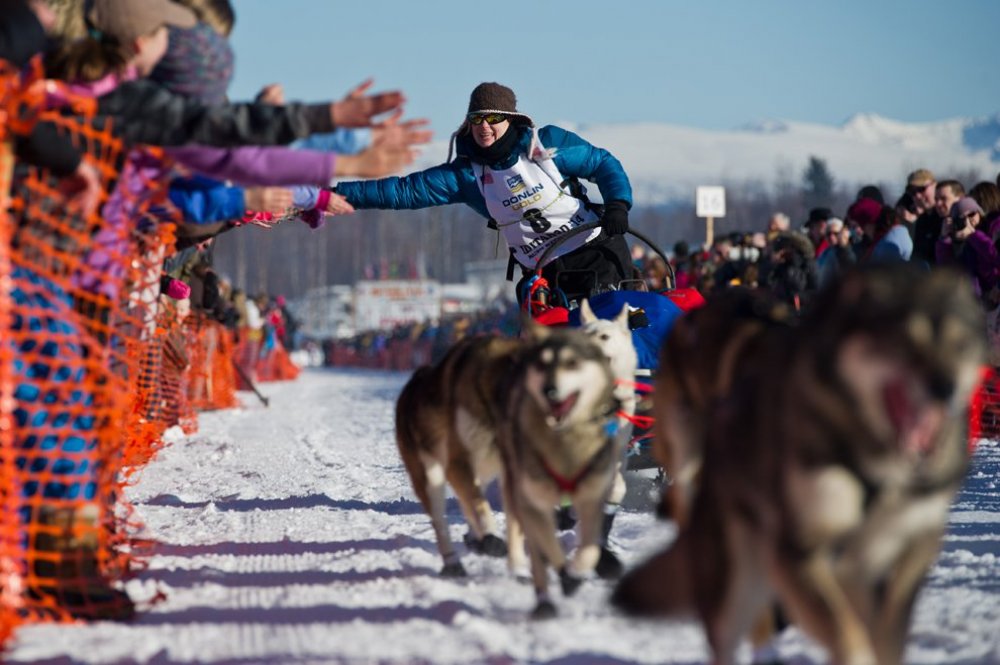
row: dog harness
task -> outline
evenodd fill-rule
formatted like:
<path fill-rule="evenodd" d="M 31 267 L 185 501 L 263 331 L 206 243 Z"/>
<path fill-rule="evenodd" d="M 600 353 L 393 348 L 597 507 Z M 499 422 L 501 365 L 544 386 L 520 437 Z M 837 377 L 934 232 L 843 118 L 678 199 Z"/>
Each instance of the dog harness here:
<path fill-rule="evenodd" d="M 601 457 L 614 443 L 614 432 L 617 428 L 617 422 L 613 420 L 609 424 L 614 424 L 614 428 L 606 427 L 606 432 L 611 429 L 605 444 L 593 455 L 585 466 L 571 478 L 567 478 L 556 471 L 550 466 L 543 456 L 539 454 L 538 457 L 545 472 L 555 483 L 564 495 L 573 495 L 582 481 L 596 466 Z"/>

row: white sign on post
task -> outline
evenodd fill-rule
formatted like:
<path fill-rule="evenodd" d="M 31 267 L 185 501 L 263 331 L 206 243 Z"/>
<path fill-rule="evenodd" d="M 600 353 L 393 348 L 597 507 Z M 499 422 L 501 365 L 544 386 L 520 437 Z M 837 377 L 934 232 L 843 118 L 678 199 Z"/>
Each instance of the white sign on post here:
<path fill-rule="evenodd" d="M 725 201 L 725 188 L 721 186 L 700 186 L 696 188 L 696 216 L 700 218 L 720 218 L 725 217 L 726 208 Z"/>

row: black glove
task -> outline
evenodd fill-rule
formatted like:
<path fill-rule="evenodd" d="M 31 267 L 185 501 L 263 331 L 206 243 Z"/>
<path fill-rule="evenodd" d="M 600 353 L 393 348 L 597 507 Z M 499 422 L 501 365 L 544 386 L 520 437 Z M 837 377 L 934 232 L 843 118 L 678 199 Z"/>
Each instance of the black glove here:
<path fill-rule="evenodd" d="M 607 235 L 623 235 L 629 230 L 628 215 L 628 204 L 620 200 L 614 200 L 605 204 L 602 220 L 602 226 Z"/>

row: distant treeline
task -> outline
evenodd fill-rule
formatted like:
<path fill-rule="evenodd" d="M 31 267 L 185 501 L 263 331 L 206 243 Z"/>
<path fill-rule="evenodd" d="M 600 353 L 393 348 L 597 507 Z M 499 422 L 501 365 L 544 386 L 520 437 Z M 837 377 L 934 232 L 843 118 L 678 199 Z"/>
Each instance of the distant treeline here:
<path fill-rule="evenodd" d="M 268 231 L 253 227 L 236 229 L 218 237 L 214 263 L 220 272 L 251 293 L 263 291 L 293 298 L 312 288 L 336 283 L 352 283 L 360 279 L 405 278 L 422 275 L 445 282 L 463 282 L 465 263 L 507 257 L 507 248 L 497 231 L 487 229 L 485 220 L 463 204 L 415 211 L 361 211 L 350 216 L 328 217 L 325 227 L 314 231 L 299 222 L 288 222 Z M 799 180 L 790 175 L 768 183 L 761 180 L 727 185 L 727 217 L 715 221 L 715 236 L 736 232 L 765 231 L 770 216 L 779 210 L 791 218 L 793 227 L 805 223 L 810 207 L 829 207 L 840 217 L 854 199 L 859 186 L 838 184 L 821 159 L 813 158 Z M 693 246 L 705 240 L 705 221 L 695 217 L 693 191 L 690 201 L 656 206 L 636 206 L 629 217 L 631 224 L 669 252 L 675 242 L 683 239 Z M 872 183 L 881 187 L 887 203 L 893 203 L 901 193 L 905 179 L 897 183 Z M 969 187 L 979 179 L 978 173 L 952 174 Z"/>

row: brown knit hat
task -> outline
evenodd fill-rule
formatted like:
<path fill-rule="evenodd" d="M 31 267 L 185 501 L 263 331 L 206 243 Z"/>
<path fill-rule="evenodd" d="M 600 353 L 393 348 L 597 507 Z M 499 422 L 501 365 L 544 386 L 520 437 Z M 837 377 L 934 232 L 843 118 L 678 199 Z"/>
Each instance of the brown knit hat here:
<path fill-rule="evenodd" d="M 517 105 L 515 93 L 510 88 L 495 82 L 482 82 L 471 92 L 467 115 L 482 113 L 499 113 L 524 119 L 528 125 L 534 125 L 530 117 L 517 111 Z"/>
<path fill-rule="evenodd" d="M 87 16 L 92 27 L 126 44 L 139 37 L 153 32 L 163 25 L 187 29 L 193 28 L 198 23 L 194 13 L 188 8 L 168 0 L 94 0 Z"/>

